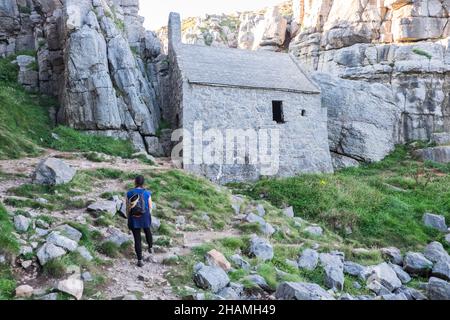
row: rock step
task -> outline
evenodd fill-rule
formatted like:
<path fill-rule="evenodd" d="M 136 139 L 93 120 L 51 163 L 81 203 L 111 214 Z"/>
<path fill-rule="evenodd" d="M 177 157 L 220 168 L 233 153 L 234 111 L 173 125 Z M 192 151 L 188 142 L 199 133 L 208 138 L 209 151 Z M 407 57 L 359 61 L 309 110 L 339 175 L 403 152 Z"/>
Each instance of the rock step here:
<path fill-rule="evenodd" d="M 440 146 L 438 147 L 428 148 L 415 151 L 414 155 L 424 161 L 431 161 L 444 164 L 450 163 L 450 146 Z"/>
<path fill-rule="evenodd" d="M 443 132 L 441 133 L 433 133 L 431 137 L 431 142 L 437 144 L 435 145 L 441 146 L 450 145 L 450 132 Z"/>

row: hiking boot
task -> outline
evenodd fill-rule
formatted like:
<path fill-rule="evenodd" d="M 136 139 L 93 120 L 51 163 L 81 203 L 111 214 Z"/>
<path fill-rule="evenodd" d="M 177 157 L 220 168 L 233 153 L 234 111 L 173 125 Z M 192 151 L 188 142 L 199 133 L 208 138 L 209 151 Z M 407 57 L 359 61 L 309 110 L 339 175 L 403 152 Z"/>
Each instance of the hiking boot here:
<path fill-rule="evenodd" d="M 153 254 L 154 252 L 153 248 L 149 248 L 148 250 L 149 254 Z"/>
<path fill-rule="evenodd" d="M 142 268 L 144 265 L 143 261 L 141 260 L 139 260 L 137 264 L 138 267 Z"/>

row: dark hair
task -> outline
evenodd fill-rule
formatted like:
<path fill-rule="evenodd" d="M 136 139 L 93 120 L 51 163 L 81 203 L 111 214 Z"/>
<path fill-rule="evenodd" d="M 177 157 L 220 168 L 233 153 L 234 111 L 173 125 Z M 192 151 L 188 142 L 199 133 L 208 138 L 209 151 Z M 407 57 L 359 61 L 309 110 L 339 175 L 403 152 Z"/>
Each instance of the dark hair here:
<path fill-rule="evenodd" d="M 136 177 L 135 180 L 135 186 L 138 187 L 143 187 L 143 186 L 145 182 L 145 178 L 141 175 L 140 175 Z"/>

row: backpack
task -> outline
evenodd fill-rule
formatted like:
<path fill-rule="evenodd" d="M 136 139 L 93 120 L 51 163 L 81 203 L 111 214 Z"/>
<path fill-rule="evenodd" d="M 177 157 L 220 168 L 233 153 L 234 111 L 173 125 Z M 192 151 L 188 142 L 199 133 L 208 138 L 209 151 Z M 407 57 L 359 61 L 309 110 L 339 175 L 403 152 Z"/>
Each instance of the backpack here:
<path fill-rule="evenodd" d="M 138 218 L 142 217 L 145 213 L 146 209 L 145 208 L 145 204 L 144 193 L 140 194 L 136 194 L 132 196 L 129 200 L 130 206 L 130 216 L 134 218 Z"/>

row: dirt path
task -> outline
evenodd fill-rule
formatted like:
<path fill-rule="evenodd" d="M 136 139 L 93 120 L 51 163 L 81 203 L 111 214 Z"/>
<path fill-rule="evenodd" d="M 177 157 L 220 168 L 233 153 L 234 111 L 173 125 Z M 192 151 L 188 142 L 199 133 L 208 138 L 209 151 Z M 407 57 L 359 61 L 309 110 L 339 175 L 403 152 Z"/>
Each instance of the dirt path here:
<path fill-rule="evenodd" d="M 227 237 L 235 236 L 239 234 L 236 230 L 232 229 L 220 232 L 211 231 L 193 232 L 178 231 L 183 234 L 183 242 L 167 249 L 165 253 L 144 254 L 145 264 L 143 268 L 137 268 L 133 252 L 129 256 L 116 259 L 105 258 L 112 261 L 111 265 L 102 270 L 108 283 L 107 287 L 101 290 L 101 297 L 105 299 L 118 299 L 123 297 L 150 300 L 164 299 L 169 300 L 180 299 L 173 292 L 169 283 L 165 278 L 165 274 L 172 268 L 163 264 L 164 259 L 175 255 L 180 256 L 189 254 L 192 248 L 208 242 Z M 16 160 L 0 160 L 0 172 L 12 175 L 0 178 L 0 201 L 9 196 L 7 192 L 11 188 L 30 183 L 33 172 L 40 160 L 46 157 L 54 157 L 63 159 L 67 163 L 78 170 L 93 170 L 101 168 L 108 168 L 126 171 L 159 170 L 167 170 L 173 167 L 168 159 L 158 159 L 158 166 L 149 166 L 137 160 L 114 158 L 109 162 L 92 162 L 86 159 L 79 153 L 70 153 L 47 150 L 40 158 L 24 158 Z M 90 192 L 82 195 L 80 198 L 98 200 L 101 194 L 107 190 L 111 192 L 124 192 L 128 183 L 118 180 L 105 180 L 94 186 Z M 84 208 L 59 212 L 51 212 L 50 215 L 61 222 L 70 221 L 85 222 L 89 215 Z M 127 233 L 125 222 L 121 229 Z M 14 212 L 15 208 L 7 208 L 10 212 Z M 30 212 L 35 210 L 29 209 Z"/>

